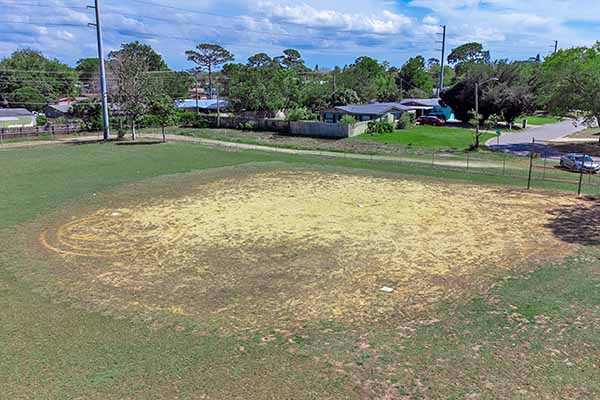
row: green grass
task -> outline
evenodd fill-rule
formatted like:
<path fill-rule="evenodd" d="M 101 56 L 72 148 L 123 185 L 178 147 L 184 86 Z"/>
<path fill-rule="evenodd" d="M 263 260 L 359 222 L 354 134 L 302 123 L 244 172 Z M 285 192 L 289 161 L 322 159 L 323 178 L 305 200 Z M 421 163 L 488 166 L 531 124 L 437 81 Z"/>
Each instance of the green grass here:
<path fill-rule="evenodd" d="M 448 171 L 432 171 L 421 167 L 248 152 L 229 152 L 197 145 L 120 146 L 96 144 L 1 151 L 0 156 L 0 228 L 3 246 L 0 257 L 0 399 L 168 399 L 348 399 L 381 398 L 386 391 L 395 397 L 460 399 L 480 394 L 482 398 L 600 398 L 600 371 L 598 367 L 600 347 L 599 317 L 600 250 L 593 247 L 559 265 L 548 265 L 534 272 L 502 281 L 487 297 L 477 298 L 461 306 L 448 305 L 437 323 L 407 325 L 415 329 L 413 336 L 401 337 L 402 327 L 370 327 L 366 333 L 332 321 L 299 329 L 293 337 L 296 351 L 290 353 L 290 341 L 276 332 L 264 332 L 259 335 L 222 336 L 169 329 L 153 329 L 140 322 L 118 320 L 70 306 L 36 290 L 18 272 L 22 260 L 19 256 L 20 243 L 15 243 L 10 233 L 16 225 L 73 202 L 82 202 L 124 184 L 164 175 L 259 162 L 342 166 L 493 183 L 508 183 L 508 179 Z M 276 340 L 264 346 L 261 335 L 275 334 Z M 549 320 L 543 324 L 534 321 L 542 314 Z M 515 314 L 523 315 L 523 321 L 510 317 Z"/>
<path fill-rule="evenodd" d="M 535 116 L 527 116 L 519 118 L 514 122 L 517 123 L 515 124 L 522 125 L 524 119 L 527 119 L 529 125 L 539 126 L 543 125 L 552 124 L 556 123 L 561 122 L 562 119 L 559 117 L 536 116 Z"/>
<path fill-rule="evenodd" d="M 431 147 L 457 149 L 466 149 L 474 143 L 474 132 L 470 130 L 459 128 L 424 126 L 418 126 L 405 130 L 397 130 L 392 133 L 374 136 L 368 135 L 361 135 L 356 139 L 361 140 L 376 141 L 383 143 L 419 147 Z M 495 136 L 484 133 L 481 138 L 482 145 L 489 139 Z"/>

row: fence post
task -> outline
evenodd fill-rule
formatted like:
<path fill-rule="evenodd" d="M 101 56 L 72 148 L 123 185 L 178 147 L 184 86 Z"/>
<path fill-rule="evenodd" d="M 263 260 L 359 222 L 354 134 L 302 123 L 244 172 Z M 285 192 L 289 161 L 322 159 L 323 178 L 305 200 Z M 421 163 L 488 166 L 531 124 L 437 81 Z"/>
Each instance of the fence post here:
<path fill-rule="evenodd" d="M 506 160 L 507 156 L 506 153 L 504 153 L 503 164 L 502 176 L 505 176 L 506 168 Z"/>
<path fill-rule="evenodd" d="M 580 177 L 578 187 L 578 196 L 581 196 L 582 192 L 583 176 L 583 168 L 582 168 L 580 173 Z"/>
<path fill-rule="evenodd" d="M 528 179 L 528 183 L 527 190 L 530 190 L 531 188 L 532 175 L 533 165 L 534 154 L 535 142 L 535 137 L 532 141 L 532 147 L 530 153 L 530 162 Z"/>

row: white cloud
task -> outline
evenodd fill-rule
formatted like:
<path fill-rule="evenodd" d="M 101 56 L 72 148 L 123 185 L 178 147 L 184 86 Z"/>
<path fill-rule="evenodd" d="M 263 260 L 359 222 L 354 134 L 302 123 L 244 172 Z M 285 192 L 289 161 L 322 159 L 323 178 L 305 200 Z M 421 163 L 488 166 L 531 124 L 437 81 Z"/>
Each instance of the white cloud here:
<path fill-rule="evenodd" d="M 491 48 L 493 57 L 524 58 L 549 51 L 554 39 L 560 39 L 562 45 L 588 43 L 596 40 L 589 30 L 568 24 L 572 20 L 600 22 L 600 0 L 413 0 L 408 3 L 396 0 L 255 0 L 210 0 L 199 2 L 195 0 L 153 0 L 182 10 L 144 6 L 133 1 L 103 0 L 103 9 L 106 49 L 117 49 L 121 43 L 136 40 L 146 41 L 163 54 L 171 66 L 178 68 L 190 68 L 183 53 L 197 43 L 212 42 L 222 44 L 235 53 L 242 62 L 250 55 L 262 51 L 275 55 L 290 47 L 298 47 L 310 63 L 327 65 L 351 63 L 357 56 L 368 55 L 400 64 L 411 55 L 422 54 L 426 57 L 439 56 L 435 50 L 441 23 L 448 26 L 448 46 L 452 47 L 467 41 L 479 41 Z M 87 3 L 68 0 L 48 0 L 43 8 L 27 5 L 19 1 L 5 0 L 2 5 L 3 19 L 15 22 L 0 26 L 0 57 L 7 56 L 17 48 L 32 47 L 71 63 L 82 57 L 95 56 L 95 31 L 86 24 L 93 21 L 93 12 L 84 8 Z M 192 13 L 184 10 L 194 10 L 201 13 Z"/>
<path fill-rule="evenodd" d="M 403 29 L 411 26 L 412 21 L 409 17 L 386 10 L 376 13 L 369 14 L 361 13 L 351 13 L 338 11 L 326 8 L 318 9 L 305 3 L 299 5 L 283 4 L 269 1 L 259 3 L 259 10 L 263 11 L 267 19 L 269 17 L 281 22 L 304 26 L 312 28 L 323 29 L 330 29 L 346 31 L 351 31 L 359 33 L 388 34 L 398 33 Z"/>

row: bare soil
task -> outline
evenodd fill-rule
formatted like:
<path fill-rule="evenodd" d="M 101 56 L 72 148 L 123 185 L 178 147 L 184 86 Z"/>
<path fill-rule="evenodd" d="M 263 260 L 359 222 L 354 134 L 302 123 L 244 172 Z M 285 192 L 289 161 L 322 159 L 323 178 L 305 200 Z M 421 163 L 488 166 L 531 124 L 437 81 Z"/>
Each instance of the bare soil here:
<path fill-rule="evenodd" d="M 284 329 L 326 320 L 362 325 L 382 323 L 391 324 L 426 315 L 436 304 L 467 301 L 475 294 L 487 291 L 498 276 L 517 264 L 527 269 L 532 262 L 563 257 L 577 248 L 579 244 L 562 241 L 551 226 L 557 217 L 555 210 L 574 203 L 571 197 L 529 193 L 504 188 L 416 181 L 394 176 L 352 173 L 340 170 L 281 169 L 277 166 L 227 169 L 158 179 L 99 196 L 94 204 L 72 206 L 20 229 L 20 240 L 34 237 L 25 251 L 32 269 L 21 274 L 78 305 L 117 316 L 141 318 L 149 322 L 180 321 L 223 331 L 256 331 L 271 328 Z M 394 289 L 391 293 L 382 292 L 383 287 Z"/>

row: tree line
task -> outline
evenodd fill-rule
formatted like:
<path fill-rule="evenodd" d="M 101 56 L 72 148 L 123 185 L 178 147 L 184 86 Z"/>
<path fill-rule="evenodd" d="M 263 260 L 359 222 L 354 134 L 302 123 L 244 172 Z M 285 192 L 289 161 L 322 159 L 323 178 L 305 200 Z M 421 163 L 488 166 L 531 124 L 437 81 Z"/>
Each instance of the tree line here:
<path fill-rule="evenodd" d="M 242 63 L 234 62 L 235 56 L 224 48 L 213 44 L 202 44 L 186 52 L 185 57 L 196 66 L 191 71 L 171 71 L 160 54 L 146 44 L 134 42 L 121 45 L 120 49 L 109 54 L 107 63 L 109 91 L 115 114 L 123 118 L 134 134 L 137 121 L 146 114 L 165 115 L 167 120 L 172 110 L 164 110 L 176 99 L 190 97 L 189 91 L 199 80 L 211 95 L 217 92 L 223 97 L 227 97 L 235 111 L 250 111 L 267 114 L 293 110 L 297 114 L 309 114 L 338 105 L 376 101 L 391 102 L 409 97 L 424 98 L 434 97 L 440 76 L 440 61 L 418 55 L 409 59 L 400 68 L 369 57 L 359 57 L 351 64 L 329 70 L 308 67 L 298 50 L 288 49 L 277 55 L 255 54 Z M 597 122 L 600 118 L 600 105 L 595 94 L 600 83 L 600 45 L 561 50 L 543 60 L 538 56 L 525 61 L 493 60 L 490 53 L 480 43 L 468 43 L 454 49 L 448 56 L 444 81 L 445 90 L 440 95 L 443 102 L 452 107 L 459 119 L 468 121 L 474 118 L 481 121 L 498 118 L 510 123 L 520 116 L 536 109 L 559 115 L 578 111 L 589 121 Z M 24 106 L 36 112 L 57 98 L 98 92 L 98 59 L 92 58 L 79 60 L 75 69 L 32 50 L 21 50 L 0 61 L 0 100 L 4 106 Z M 99 106 L 93 99 L 74 110 L 84 119 L 95 112 Z M 474 115 L 476 83 L 483 83 L 478 94 L 480 99 L 479 115 Z"/>

